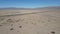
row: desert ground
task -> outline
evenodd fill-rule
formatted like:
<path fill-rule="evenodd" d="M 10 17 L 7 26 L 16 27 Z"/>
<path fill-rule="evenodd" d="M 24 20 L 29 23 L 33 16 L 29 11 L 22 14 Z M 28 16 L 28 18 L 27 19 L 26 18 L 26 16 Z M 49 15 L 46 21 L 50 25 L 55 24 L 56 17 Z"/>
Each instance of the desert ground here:
<path fill-rule="evenodd" d="M 0 10 L 0 34 L 60 34 L 60 10 L 54 9 L 56 10 L 52 9 L 54 10 L 44 9 L 37 9 L 39 10 L 36 9 L 34 10 Z"/>

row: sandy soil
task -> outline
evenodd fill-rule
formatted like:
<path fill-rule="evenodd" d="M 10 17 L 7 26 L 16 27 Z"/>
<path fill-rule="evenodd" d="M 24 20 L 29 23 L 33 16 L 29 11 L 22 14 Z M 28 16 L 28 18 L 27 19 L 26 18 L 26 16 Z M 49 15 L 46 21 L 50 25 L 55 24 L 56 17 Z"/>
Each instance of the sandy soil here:
<path fill-rule="evenodd" d="M 0 34 L 60 34 L 60 10 L 18 10 L 17 13 L 15 9 L 15 13 L 14 12 L 14 9 L 12 13 L 12 10 L 8 10 L 10 11 L 7 10 L 7 13 L 5 9 L 5 12 L 3 11 L 4 12 L 0 11 L 0 15 L 4 14 L 2 15 L 7 14 L 13 14 L 14 13 L 14 14 L 18 13 L 19 13 L 19 12 L 24 14 L 25 13 L 29 13 L 36 12 L 40 12 L 42 13 L 29 14 L 24 15 L 12 16 L 4 17 L 0 17 Z M 23 11 L 23 12 L 22 13 L 22 11 Z M 27 12 L 24 12 L 25 11 Z M 28 12 L 28 11 L 29 11 L 30 12 Z"/>

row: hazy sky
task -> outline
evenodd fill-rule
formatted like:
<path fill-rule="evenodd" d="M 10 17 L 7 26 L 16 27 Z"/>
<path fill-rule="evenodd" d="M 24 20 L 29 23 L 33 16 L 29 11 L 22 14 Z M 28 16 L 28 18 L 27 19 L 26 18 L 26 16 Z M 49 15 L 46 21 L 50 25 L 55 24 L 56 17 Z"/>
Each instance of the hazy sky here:
<path fill-rule="evenodd" d="M 60 6 L 60 0 L 0 0 L 0 8 L 10 7 L 14 7 L 23 8 L 23 7 L 26 8 L 32 8 L 39 7 L 52 6 Z"/>

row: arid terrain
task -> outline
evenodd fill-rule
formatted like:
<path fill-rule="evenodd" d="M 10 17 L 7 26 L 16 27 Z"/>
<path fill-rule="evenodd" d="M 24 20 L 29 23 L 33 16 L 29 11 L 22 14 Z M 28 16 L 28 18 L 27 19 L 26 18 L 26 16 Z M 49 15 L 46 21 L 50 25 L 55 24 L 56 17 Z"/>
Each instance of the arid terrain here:
<path fill-rule="evenodd" d="M 0 34 L 60 34 L 60 9 L 50 9 L 52 10 L 48 9 L 37 9 L 33 10 L 0 10 Z"/>

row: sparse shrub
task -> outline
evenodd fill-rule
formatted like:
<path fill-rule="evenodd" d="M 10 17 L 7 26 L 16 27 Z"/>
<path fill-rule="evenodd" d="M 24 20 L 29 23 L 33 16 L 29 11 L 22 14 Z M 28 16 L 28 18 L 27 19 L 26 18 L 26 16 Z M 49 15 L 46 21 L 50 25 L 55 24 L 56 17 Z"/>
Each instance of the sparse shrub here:
<path fill-rule="evenodd" d="M 50 20 L 47 21 L 50 22 Z"/>
<path fill-rule="evenodd" d="M 0 22 L 4 20 L 5 18 L 4 17 L 0 17 Z"/>
<path fill-rule="evenodd" d="M 7 22 L 11 23 L 15 22 L 11 19 L 8 19 Z"/>
<path fill-rule="evenodd" d="M 1 24 L 0 26 L 2 26 Z"/>
<path fill-rule="evenodd" d="M 19 19 L 17 20 L 15 21 L 18 22 L 21 20 Z"/>
<path fill-rule="evenodd" d="M 13 24 L 10 25 L 13 26 Z"/>
<path fill-rule="evenodd" d="M 2 22 L 4 23 L 0 23 L 3 25 L 7 24 L 7 22 Z"/>

